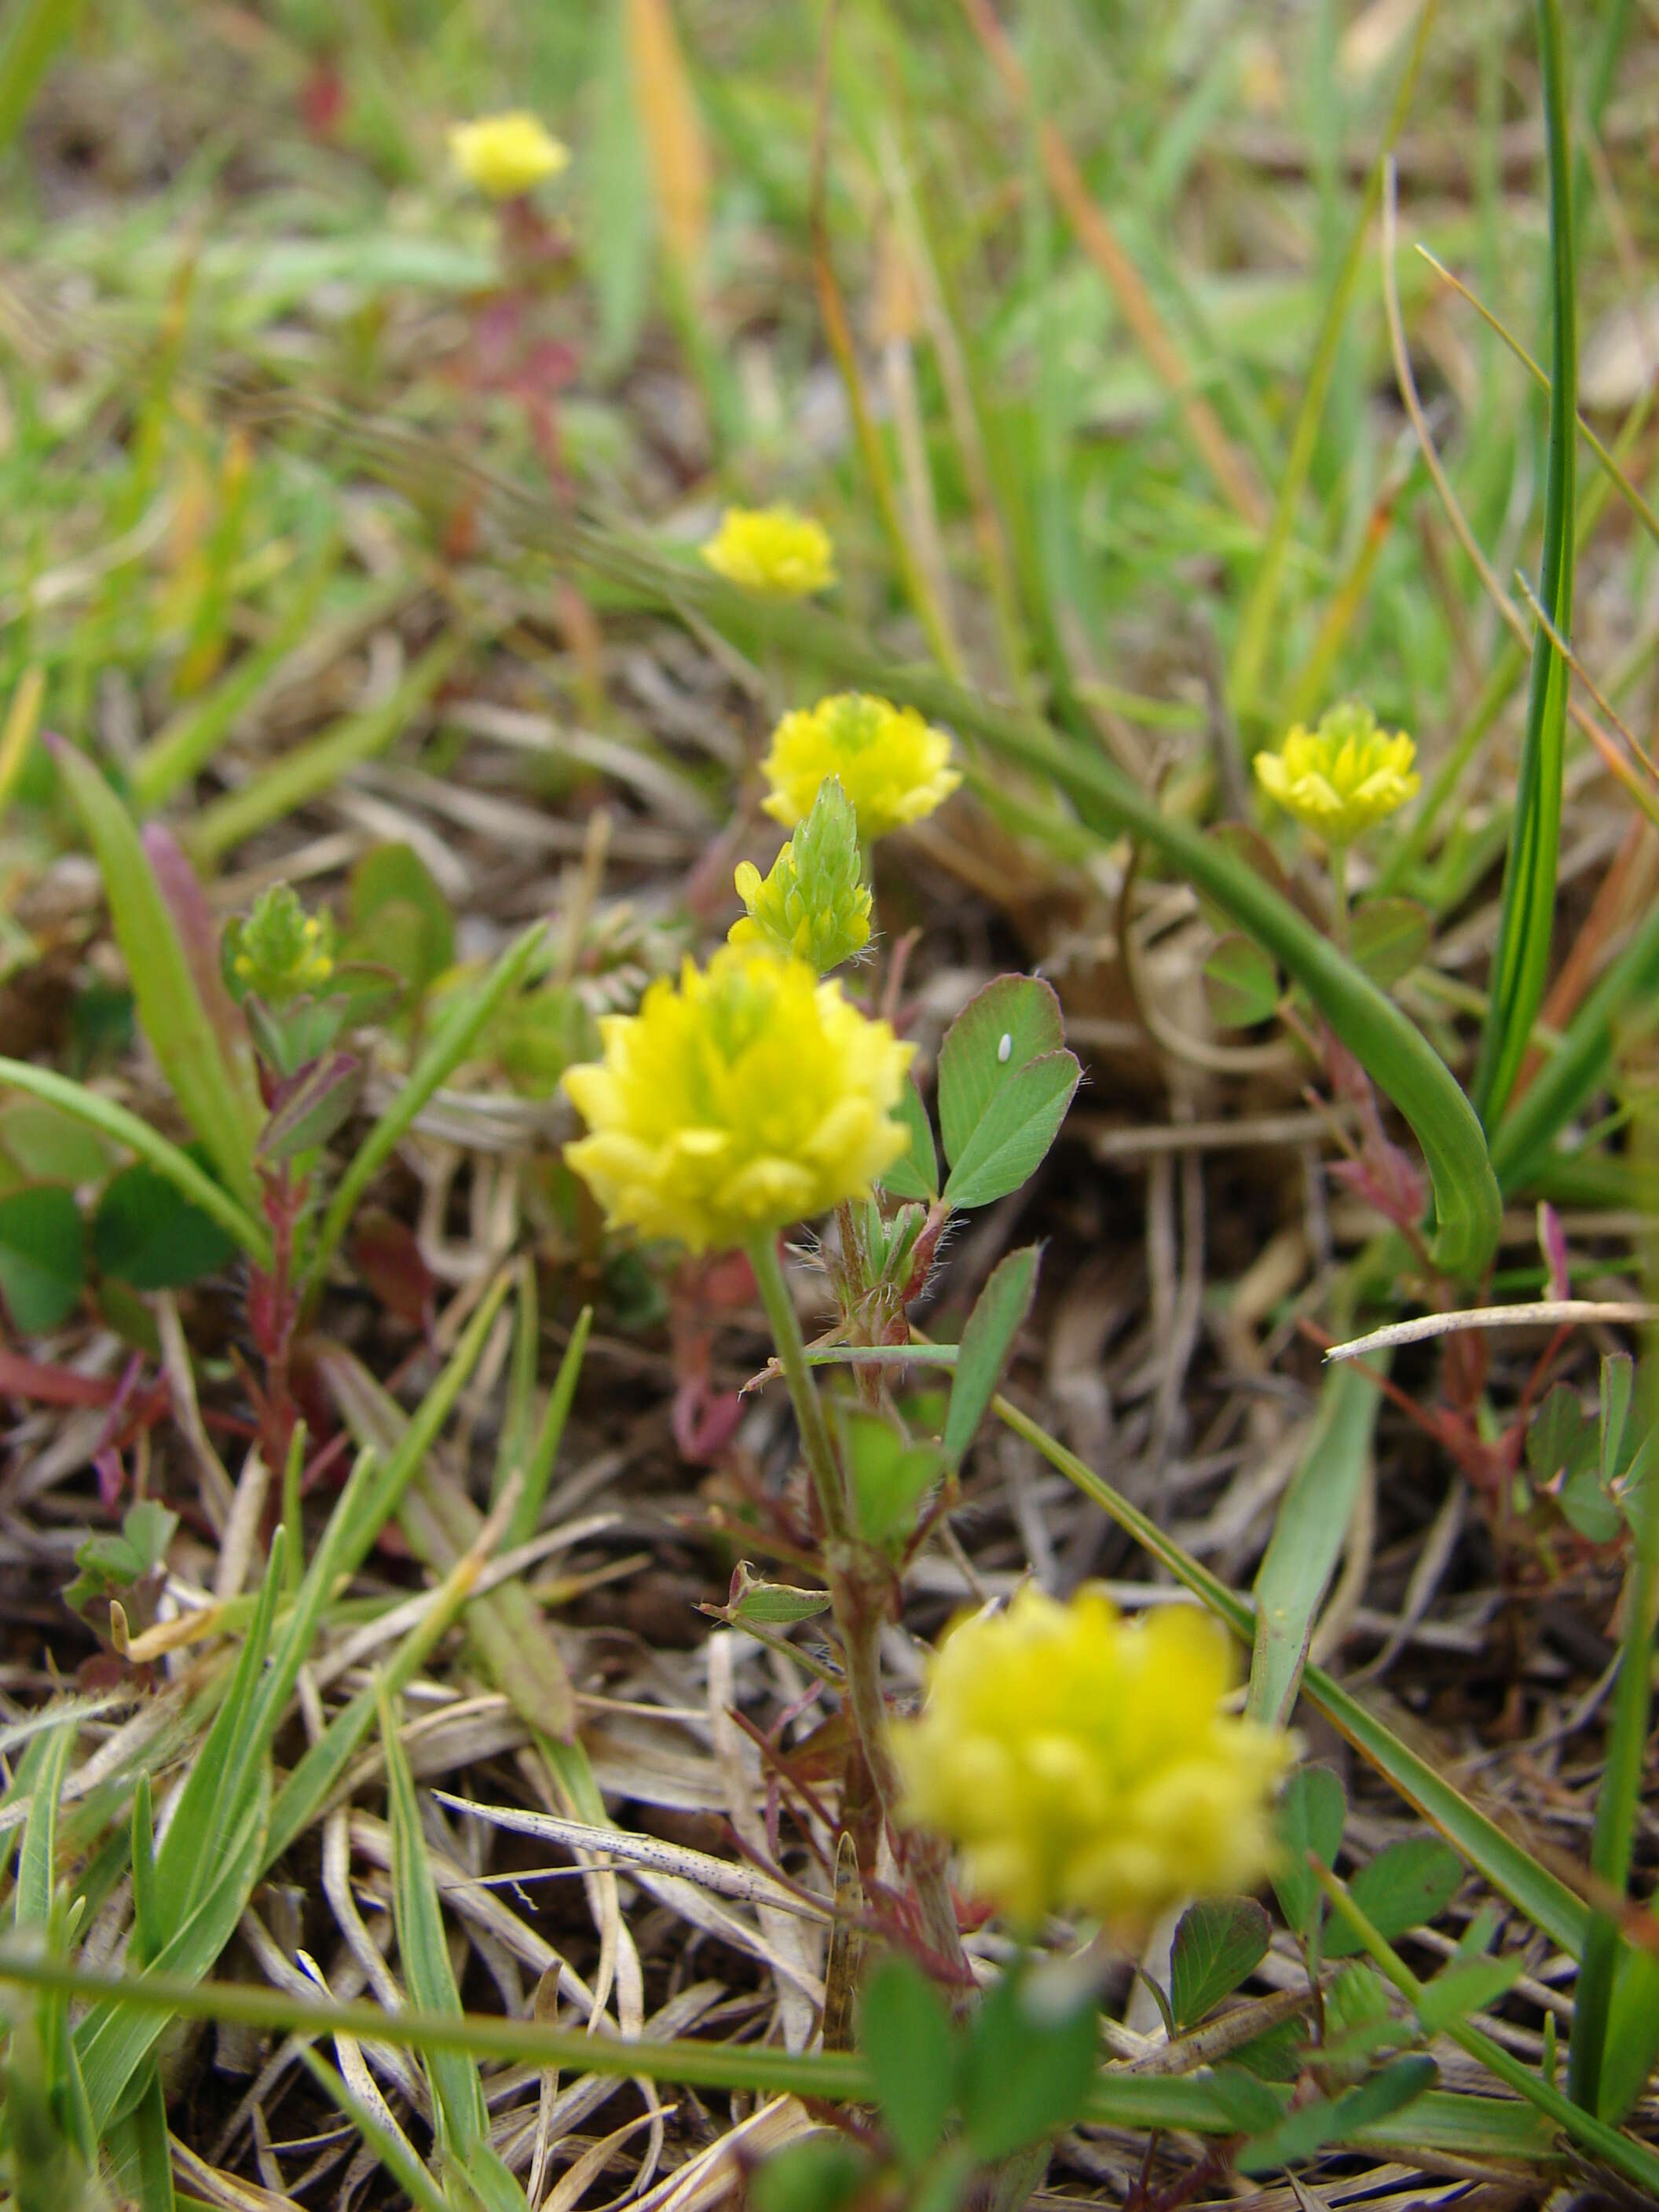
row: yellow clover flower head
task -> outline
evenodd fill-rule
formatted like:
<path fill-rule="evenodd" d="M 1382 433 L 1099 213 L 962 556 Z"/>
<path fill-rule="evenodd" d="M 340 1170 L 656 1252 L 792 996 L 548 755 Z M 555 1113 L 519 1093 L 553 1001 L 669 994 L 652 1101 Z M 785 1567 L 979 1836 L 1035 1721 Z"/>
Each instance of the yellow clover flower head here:
<path fill-rule="evenodd" d="M 945 732 L 927 722 L 914 708 L 900 708 L 878 696 L 852 693 L 826 697 L 811 708 L 788 713 L 777 725 L 763 769 L 771 788 L 763 808 L 787 828 L 805 819 L 824 779 L 835 775 L 854 805 L 860 837 L 869 842 L 931 814 L 957 787 L 963 779 L 951 765 L 951 741 Z"/>
<path fill-rule="evenodd" d="M 1289 732 L 1278 751 L 1265 750 L 1255 755 L 1255 771 L 1262 787 L 1300 823 L 1333 845 L 1346 845 L 1365 830 L 1408 803 L 1421 786 L 1413 767 L 1415 744 L 1404 732 L 1390 735 L 1380 727 L 1372 711 L 1362 703 L 1348 702 L 1328 709 L 1313 732 L 1298 724 Z"/>
<path fill-rule="evenodd" d="M 453 125 L 447 136 L 452 161 L 465 181 L 492 198 L 502 200 L 519 198 L 564 169 L 570 159 L 568 149 L 548 131 L 532 112 L 519 109 Z"/>
<path fill-rule="evenodd" d="M 836 581 L 832 542 L 823 525 L 783 504 L 757 510 L 727 508 L 714 537 L 701 547 L 702 559 L 714 571 L 737 585 L 773 599 L 808 597 Z"/>
<path fill-rule="evenodd" d="M 931 1663 L 929 1701 L 919 1719 L 895 1723 L 894 1746 L 906 1787 L 906 1816 L 960 1844 L 970 1887 L 1023 1929 L 1034 1930 L 1052 1911 L 1091 1916 L 1124 1943 L 1139 1937 L 1158 1914 L 1185 1898 L 1249 1889 L 1269 1871 L 1273 1857 L 1273 1796 L 1295 1753 L 1291 1736 L 1224 1711 L 1232 1668 L 1225 1632 L 1194 1607 L 1172 1604 L 1128 1624 L 1103 1594 L 1086 1589 L 1063 1605 L 1027 1587 L 1000 1616 L 972 1618 L 949 1635 Z"/>
<path fill-rule="evenodd" d="M 810 813 L 793 839 L 784 844 L 765 879 L 753 863 L 744 861 L 736 870 L 735 886 L 748 911 L 728 932 L 731 944 L 763 945 L 803 960 L 822 975 L 863 950 L 871 936 L 872 892 L 862 878 L 855 812 L 837 780 L 832 776 L 821 784 Z"/>
<path fill-rule="evenodd" d="M 694 1252 L 732 1247 L 864 1194 L 908 1146 L 908 1134 L 892 1115 L 915 1047 L 897 1040 L 888 1024 L 867 1018 L 803 962 L 755 948 L 726 946 L 701 971 L 688 958 L 678 984 L 663 978 L 648 988 L 637 1015 L 602 1018 L 603 1060 L 568 1070 L 564 1085 L 591 1133 L 566 1147 L 565 1157 L 604 1206 L 609 1224 L 682 1243 Z"/>

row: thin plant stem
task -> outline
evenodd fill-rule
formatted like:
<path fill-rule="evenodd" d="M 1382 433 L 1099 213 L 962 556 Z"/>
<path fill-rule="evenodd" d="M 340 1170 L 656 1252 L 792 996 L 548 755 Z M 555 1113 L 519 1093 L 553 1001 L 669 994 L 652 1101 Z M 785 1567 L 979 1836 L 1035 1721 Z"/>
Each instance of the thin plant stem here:
<path fill-rule="evenodd" d="M 1346 957 L 1350 944 L 1350 918 L 1348 878 L 1348 847 L 1345 842 L 1331 844 L 1328 853 L 1328 870 L 1332 893 L 1334 937 L 1339 950 Z"/>
<path fill-rule="evenodd" d="M 830 1545 L 847 1545 L 854 1535 L 850 1509 L 821 1400 L 809 1370 L 803 1334 L 772 1236 L 752 1237 L 746 1249 L 767 1316 L 779 1364 L 797 1418 L 804 1452 Z"/>
<path fill-rule="evenodd" d="M 832 1443 L 823 1406 L 811 1373 L 804 1340 L 773 1237 L 756 1236 L 746 1248 L 798 1423 L 825 1532 L 825 1563 L 842 1650 L 847 1702 L 889 1834 L 914 1886 L 924 1941 L 953 1982 L 969 1987 L 968 1972 L 942 1848 L 931 1838 L 907 1836 L 897 1821 L 903 1786 L 890 1748 L 881 1673 L 880 1633 L 887 1607 L 887 1571 L 878 1561 L 873 1573 L 866 1564 L 866 1547 L 859 1541 L 843 1475 Z"/>

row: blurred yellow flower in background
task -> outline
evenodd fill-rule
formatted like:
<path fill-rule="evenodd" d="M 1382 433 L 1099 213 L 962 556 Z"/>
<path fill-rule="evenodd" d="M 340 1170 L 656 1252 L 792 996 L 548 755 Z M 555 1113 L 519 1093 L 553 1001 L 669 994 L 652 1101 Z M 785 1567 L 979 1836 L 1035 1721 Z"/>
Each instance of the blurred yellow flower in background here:
<path fill-rule="evenodd" d="M 762 768 L 771 788 L 763 807 L 773 817 L 791 829 L 806 817 L 825 778 L 836 777 L 852 802 L 860 837 L 868 842 L 931 814 L 961 784 L 961 775 L 951 766 L 951 740 L 945 731 L 927 723 L 914 708 L 902 708 L 876 696 L 850 693 L 828 696 L 811 708 L 789 713 L 778 724 Z"/>
<path fill-rule="evenodd" d="M 1091 1916 L 1125 1944 L 1136 1941 L 1162 1911 L 1186 1898 L 1249 1889 L 1267 1874 L 1273 1856 L 1273 1797 L 1296 1749 L 1288 1734 L 1229 1715 L 1222 1707 L 1232 1675 L 1227 1634 L 1196 1607 L 1171 1604 L 1127 1623 L 1103 1594 L 1086 1589 L 1064 1606 L 1028 1587 L 1001 1615 L 970 1619 L 950 1633 L 930 1664 L 930 1696 L 920 1718 L 894 1724 L 894 1747 L 906 1788 L 906 1817 L 960 1845 L 970 1887 L 1028 1932 L 1052 1911 Z"/>
<path fill-rule="evenodd" d="M 505 199 L 520 197 L 544 180 L 560 173 L 569 162 L 568 149 L 550 134 L 535 114 L 520 109 L 453 125 L 447 134 L 450 153 L 456 169 L 467 182 L 492 198 Z"/>
<path fill-rule="evenodd" d="M 897 1040 L 888 1024 L 866 1018 L 803 962 L 762 950 L 726 946 L 701 971 L 688 959 L 678 984 L 662 978 L 647 990 L 637 1015 L 602 1019 L 603 1060 L 569 1069 L 564 1085 L 591 1133 L 566 1146 L 565 1158 L 604 1206 L 609 1223 L 682 1243 L 694 1252 L 732 1246 L 826 1211 L 845 1199 L 863 1196 L 910 1142 L 907 1130 L 892 1115 L 915 1047 Z"/>
<path fill-rule="evenodd" d="M 766 596 L 785 599 L 804 597 L 830 586 L 835 580 L 833 544 L 823 526 L 785 504 L 761 509 L 727 508 L 715 534 L 700 550 L 706 564 L 732 582 Z"/>
<path fill-rule="evenodd" d="M 1262 788 L 1300 823 L 1333 845 L 1344 845 L 1411 800 L 1421 786 L 1413 767 L 1415 745 L 1409 735 L 1383 732 L 1369 707 L 1348 702 L 1328 709 L 1313 732 L 1298 724 L 1288 732 L 1278 750 L 1264 750 L 1255 757 L 1255 773 Z"/>

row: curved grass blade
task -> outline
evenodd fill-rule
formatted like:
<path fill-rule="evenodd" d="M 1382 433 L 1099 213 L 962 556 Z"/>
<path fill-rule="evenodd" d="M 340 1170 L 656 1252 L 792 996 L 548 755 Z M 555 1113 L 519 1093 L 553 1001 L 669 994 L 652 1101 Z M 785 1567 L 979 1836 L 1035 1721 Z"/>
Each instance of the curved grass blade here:
<path fill-rule="evenodd" d="M 264 1115 L 251 1062 L 239 1063 L 227 1054 L 198 988 L 189 955 L 131 814 L 88 758 L 64 743 L 53 741 L 52 750 L 61 781 L 76 809 L 98 863 L 113 931 L 129 971 L 140 1023 L 184 1116 L 205 1146 L 226 1186 L 248 1212 L 258 1213 L 261 1193 L 252 1162 Z"/>
<path fill-rule="evenodd" d="M 1284 1725 L 1297 1700 L 1313 1625 L 1347 1530 L 1353 1506 L 1371 1459 L 1372 1438 L 1382 1397 L 1370 1376 L 1358 1368 L 1328 1370 L 1314 1427 L 1277 1513 L 1274 1531 L 1255 1581 L 1255 1640 L 1247 1709 L 1253 1717 L 1273 1725 Z"/>
<path fill-rule="evenodd" d="M 269 1236 L 261 1224 L 181 1150 L 125 1109 L 55 1072 L 0 1057 L 0 1088 L 13 1088 L 60 1108 L 137 1155 L 173 1184 L 186 1200 L 217 1223 L 257 1264 L 268 1268 L 271 1256 Z"/>
<path fill-rule="evenodd" d="M 502 956 L 477 990 L 462 995 L 441 1020 L 404 1087 L 367 1136 L 344 1172 L 325 1214 L 306 1273 L 305 1295 L 314 1294 L 370 1181 L 404 1136 L 434 1092 L 461 1062 L 502 1001 L 522 979 L 545 939 L 545 925 L 539 921 L 526 929 Z"/>
<path fill-rule="evenodd" d="M 1577 365 L 1575 262 L 1562 31 L 1558 0 L 1537 0 L 1549 179 L 1553 334 L 1546 493 L 1538 600 L 1549 618 L 1534 641 L 1530 687 L 1487 1015 L 1474 1084 L 1474 1102 L 1489 1126 L 1504 1104 L 1524 1057 L 1544 991 L 1553 927 L 1560 828 L 1569 668 L 1550 635 L 1571 639 L 1573 599 L 1575 477 L 1577 453 Z"/>

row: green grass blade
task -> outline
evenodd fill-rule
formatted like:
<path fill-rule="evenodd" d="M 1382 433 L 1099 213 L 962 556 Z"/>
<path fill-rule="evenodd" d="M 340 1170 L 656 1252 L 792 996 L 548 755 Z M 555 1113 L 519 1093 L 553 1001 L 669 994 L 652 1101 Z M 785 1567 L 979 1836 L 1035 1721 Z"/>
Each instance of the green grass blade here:
<path fill-rule="evenodd" d="M 477 1578 L 477 1563 L 462 1562 L 437 1589 L 419 1622 L 401 1642 L 381 1675 L 379 1686 L 365 1688 L 337 1714 L 278 1788 L 267 1835 L 263 1872 L 266 1872 L 320 1815 L 375 1719 L 380 1694 L 396 1698 L 422 1668 L 457 1617 Z"/>
<path fill-rule="evenodd" d="M 1279 472 L 1274 507 L 1239 627 L 1228 686 L 1235 713 L 1242 717 L 1259 714 L 1258 697 L 1279 600 L 1297 504 L 1305 488 L 1352 297 L 1367 255 L 1382 192 L 1384 167 L 1409 112 L 1435 11 L 1435 0 L 1422 0 L 1413 45 L 1386 124 L 1380 155 L 1369 177 L 1342 263 L 1329 290 L 1288 453 Z"/>
<path fill-rule="evenodd" d="M 1382 1396 L 1371 1378 L 1356 1367 L 1337 1367 L 1326 1370 L 1316 1421 L 1276 1516 L 1273 1534 L 1256 1578 L 1255 1638 L 1248 1703 L 1251 1717 L 1275 1726 L 1286 1722 L 1297 1699 L 1315 1619 L 1346 1536 L 1353 1507 L 1372 1457 L 1372 1439 Z"/>
<path fill-rule="evenodd" d="M 132 1152 L 170 1182 L 189 1201 L 216 1221 L 258 1266 L 269 1267 L 271 1257 L 269 1234 L 258 1219 L 210 1177 L 186 1153 L 125 1109 L 64 1076 L 14 1060 L 0 1057 L 0 1089 L 12 1088 L 59 1108 Z"/>
<path fill-rule="evenodd" d="M 153 1970 L 157 1984 L 171 1990 L 191 1987 L 208 1973 L 234 1933 L 257 1880 L 270 1799 L 268 1767 L 234 1832 L 218 1839 L 218 1876 L 159 1954 Z M 76 2027 L 74 2039 L 94 2130 L 100 2134 L 121 2104 L 135 2074 L 180 2005 L 173 2001 L 157 2011 L 133 2003 L 125 1990 L 94 2004 Z M 141 1985 L 150 1978 L 148 1971 L 136 1979 Z"/>
<path fill-rule="evenodd" d="M 58 1811 L 69 1760 L 77 1733 L 75 1722 L 65 1719 L 45 1741 L 35 1761 L 13 1900 L 13 1928 L 44 1935 L 50 1923 L 56 1879 Z"/>
<path fill-rule="evenodd" d="M 1527 1050 L 1543 994 L 1553 932 L 1570 671 L 1542 624 L 1534 642 L 1530 687 L 1486 1019 L 1474 1084 L 1474 1101 L 1489 1126 L 1501 1112 Z M 1546 492 L 1538 599 L 1557 637 L 1571 640 L 1573 601 L 1575 476 L 1577 451 L 1577 359 L 1574 240 L 1562 32 L 1558 0 L 1537 0 L 1549 179 L 1553 333 Z"/>
<path fill-rule="evenodd" d="M 1637 1516 L 1632 1555 L 1624 1596 L 1625 1626 L 1590 1855 L 1591 1870 L 1607 1888 L 1623 1897 L 1628 1889 L 1638 1820 L 1641 1814 L 1653 1686 L 1652 1673 L 1656 1612 L 1659 1610 L 1659 1528 L 1650 1510 Z M 1575 1996 L 1567 2088 L 1575 2103 L 1612 2121 L 1620 2119 L 1634 2098 L 1629 2081 L 1645 2082 L 1659 2050 L 1659 1997 L 1619 2021 L 1619 2041 L 1631 2047 L 1620 2054 L 1617 2080 L 1605 2078 L 1610 2053 L 1618 2047 L 1608 2033 L 1621 1979 L 1627 1984 L 1634 1961 L 1611 1915 L 1598 1911 L 1592 1917 Z"/>
<path fill-rule="evenodd" d="M 142 814 L 151 811 L 198 774 L 281 666 L 311 631 L 323 593 L 340 558 L 340 541 L 331 535 L 325 539 L 310 562 L 275 633 L 266 641 L 244 654 L 204 697 L 195 700 L 139 749 L 131 763 L 129 780 L 135 805 Z"/>
<path fill-rule="evenodd" d="M 1634 936 L 1590 990 L 1541 1070 L 1500 1121 L 1492 1141 L 1492 1162 L 1505 1195 L 1520 1191 L 1547 1164 L 1553 1142 L 1601 1084 L 1611 1064 L 1621 1025 L 1648 1018 L 1659 983 L 1659 907 L 1646 915 Z"/>
<path fill-rule="evenodd" d="M 0 153 L 9 147 L 23 123 L 57 53 L 74 29 L 83 0 L 16 0 L 0 37 Z"/>
<path fill-rule="evenodd" d="M 204 1146 L 226 1186 L 246 1211 L 258 1215 L 261 1196 L 252 1160 L 264 1115 L 251 1061 L 237 1066 L 229 1060 L 199 995 L 186 951 L 130 813 L 90 761 L 73 748 L 61 744 L 53 749 L 59 776 L 79 815 L 100 868 L 113 931 L 128 969 L 140 1023 L 185 1118 Z"/>
<path fill-rule="evenodd" d="M 389 2127 L 349 2086 L 334 2067 L 313 2051 L 303 2046 L 298 2054 L 314 2081 L 348 2119 L 409 2201 L 422 2212 L 456 2212 L 402 2131 Z"/>
<path fill-rule="evenodd" d="M 412 666 L 390 697 L 377 706 L 343 720 L 320 736 L 286 753 L 246 784 L 199 810 L 185 830 L 185 841 L 194 860 L 207 867 L 255 832 L 325 793 L 353 767 L 387 749 L 435 692 L 459 654 L 463 641 L 458 633 L 441 637 Z"/>
<path fill-rule="evenodd" d="M 431 2014 L 459 2018 L 463 2011 L 449 1954 L 441 1904 L 422 1832 L 412 1777 L 390 1702 L 382 1698 L 380 1706 L 380 1732 L 386 1767 L 392 1847 L 392 1897 L 393 1918 L 405 1982 L 416 2007 Z M 488 2138 L 489 2119 L 477 2068 L 470 2057 L 457 2052 L 433 2052 L 425 2058 L 439 2124 L 439 2139 L 446 2164 L 451 2157 L 464 2166 Z"/>
<path fill-rule="evenodd" d="M 307 1273 L 306 1293 L 315 1292 L 371 1179 L 402 1139 L 437 1089 L 460 1064 L 499 1007 L 526 975 L 545 939 L 545 924 L 533 923 L 509 946 L 477 989 L 461 995 L 442 1018 L 404 1085 L 366 1138 L 344 1173 L 325 1212 Z"/>
<path fill-rule="evenodd" d="M 337 1577 L 353 1575 L 400 1503 L 476 1365 L 510 1283 L 510 1273 L 504 1269 L 482 1300 L 446 1366 L 399 1435 L 395 1448 L 379 1463 L 366 1454 L 362 1486 L 347 1514 L 344 1492 L 336 1510 L 343 1523 L 334 1565 Z"/>
<path fill-rule="evenodd" d="M 218 1875 L 220 1853 L 254 1790 L 270 1743 L 259 1724 L 262 1684 L 281 1579 L 282 1539 L 280 1531 L 230 1685 L 175 1804 L 155 1863 L 155 1889 L 169 1940 Z"/>
<path fill-rule="evenodd" d="M 1582 1954 L 1589 1915 L 1583 1901 L 1321 1669 L 1310 1665 L 1304 1673 L 1304 1694 L 1392 1786 L 1445 1837 L 1489 1884 L 1575 1959 Z M 1247 1644 L 1254 1640 L 1254 1611 L 1075 1455 L 1005 1398 L 993 1401 L 998 1416 L 1102 1508 Z"/>
<path fill-rule="evenodd" d="M 159 2033 L 169 2017 L 215 2021 L 266 2032 L 327 2035 L 341 2033 L 365 2040 L 388 2040 L 419 2052 L 455 2052 L 568 2073 L 655 2080 L 719 2090 L 732 2088 L 842 2102 L 869 2102 L 870 2086 L 866 2067 L 851 2053 L 799 2053 L 732 2042 L 638 2039 L 549 2027 L 536 2021 L 468 2014 L 457 2017 L 410 2009 L 391 2013 L 374 2002 L 315 2002 L 272 1987 L 223 1980 L 210 1982 L 161 1971 L 135 1976 L 98 1974 L 6 1944 L 0 1944 L 0 1984 L 55 1990 L 93 2003 L 88 2021 L 131 2014 Z"/>
<path fill-rule="evenodd" d="M 550 1483 L 564 1430 L 577 1386 L 593 1316 L 593 1307 L 583 1306 L 559 1365 L 544 1413 L 524 1469 L 524 1485 L 504 1538 L 508 1550 L 526 1542 L 534 1535 Z"/>
<path fill-rule="evenodd" d="M 576 1720 L 574 1693 L 567 1669 L 535 1600 L 521 1579 L 516 1578 L 471 1601 L 467 1609 L 467 1628 L 489 1672 L 531 1725 L 561 1741 L 574 1736 Z M 484 1528 L 483 1516 L 454 1478 L 434 1466 L 419 1471 L 403 1499 L 398 1522 L 406 1541 L 431 1572 L 447 1573 L 459 1558 L 477 1547 Z M 327 1385 L 343 1418 L 360 1442 L 392 1457 L 396 1454 L 407 1426 L 402 1411 L 360 1364 L 343 1352 L 329 1352 L 321 1363 Z"/>

